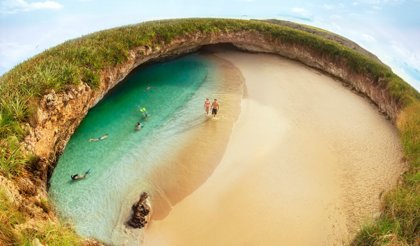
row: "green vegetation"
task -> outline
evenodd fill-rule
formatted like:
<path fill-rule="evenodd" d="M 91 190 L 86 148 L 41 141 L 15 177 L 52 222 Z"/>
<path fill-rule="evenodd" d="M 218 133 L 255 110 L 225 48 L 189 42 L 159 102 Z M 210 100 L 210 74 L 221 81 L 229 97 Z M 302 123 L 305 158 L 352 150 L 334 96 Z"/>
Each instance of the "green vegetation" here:
<path fill-rule="evenodd" d="M 15 204 L 11 200 L 8 196 L 6 192 L 3 188 L 0 188 L 0 202 L 1 200 L 0 207 L 0 242 L 6 245 L 12 245 L 18 241 L 18 237 L 13 228 L 15 225 L 23 223 L 25 220 L 25 216 L 21 213 L 19 211 Z"/>
<path fill-rule="evenodd" d="M 403 110 L 398 119 L 397 126 L 400 132 L 402 143 L 407 160 L 410 165 L 409 170 L 405 173 L 401 184 L 386 195 L 383 207 L 383 214 L 374 224 L 368 225 L 362 229 L 353 242 L 353 245 L 419 245 L 420 241 L 420 169 L 420 102 L 410 104 Z"/>
<path fill-rule="evenodd" d="M 30 229 L 26 229 L 21 231 L 19 237 L 17 245 L 23 245 L 32 246 L 34 239 L 38 239 L 43 245 L 54 246 L 68 246 L 81 245 L 82 242 L 79 236 L 73 231 L 69 225 L 53 223 L 51 222 L 45 222 L 36 228 Z"/>
<path fill-rule="evenodd" d="M 120 65 L 128 60 L 130 51 L 141 46 L 156 49 L 178 38 L 189 38 L 199 34 L 203 35 L 246 32 L 263 36 L 268 41 L 274 43 L 283 43 L 298 47 L 305 47 L 314 55 L 324 58 L 348 68 L 349 72 L 366 76 L 376 85 L 389 91 L 391 98 L 403 111 L 397 120 L 405 153 L 410 167 L 401 185 L 386 196 L 383 214 L 376 224 L 365 227 L 353 243 L 357 245 L 369 245 L 389 243 L 408 244 L 420 243 L 416 236 L 420 234 L 419 224 L 420 194 L 419 182 L 420 150 L 420 94 L 392 72 L 389 68 L 375 59 L 342 44 L 307 31 L 296 29 L 288 26 L 257 21 L 217 19 L 181 19 L 149 22 L 112 29 L 91 34 L 78 39 L 71 40 L 42 53 L 17 66 L 0 78 L 0 174 L 10 177 L 16 176 L 35 158 L 23 151 L 20 144 L 26 134 L 25 124 L 31 124 L 40 98 L 51 89 L 61 92 L 83 82 L 94 88 L 98 88 L 102 71 Z M 14 234 L 13 225 L 22 223 L 18 211 L 12 224 L 2 222 L 0 226 L 0 241 L 9 238 L 14 242 L 30 242 Z M 36 236 L 43 240 L 49 240 L 50 235 L 58 235 L 53 239 L 64 238 L 72 238 L 60 234 L 63 230 L 46 226 L 36 232 L 28 232 L 23 235 Z M 14 211 L 8 202 L 0 212 L 3 217 L 6 210 Z M 50 209 L 45 204 L 44 209 Z M 61 245 L 67 245 L 63 241 Z"/>
<path fill-rule="evenodd" d="M 294 22 L 287 21 L 274 19 L 270 19 L 266 20 L 260 20 L 262 21 L 275 24 L 282 26 L 285 26 L 290 27 L 294 29 L 301 30 L 308 33 L 311 33 L 329 40 L 336 42 L 354 50 L 369 57 L 374 59 L 375 60 L 380 62 L 378 58 L 374 55 L 366 50 L 362 48 L 358 45 L 350 40 L 337 34 L 328 31 L 323 29 L 307 25 L 294 23 Z"/>
<path fill-rule="evenodd" d="M 31 224 L 28 228 L 22 228 L 18 229 L 16 226 L 27 222 L 27 216 L 22 210 L 17 203 L 13 201 L 11 197 L 7 195 L 7 191 L 0 187 L 0 244 L 5 246 L 12 245 L 32 245 L 33 240 L 37 239 L 44 244 L 61 246 L 62 245 L 79 245 L 81 242 L 79 238 L 68 225 L 63 225 L 47 221 L 39 223 L 35 225 Z"/>

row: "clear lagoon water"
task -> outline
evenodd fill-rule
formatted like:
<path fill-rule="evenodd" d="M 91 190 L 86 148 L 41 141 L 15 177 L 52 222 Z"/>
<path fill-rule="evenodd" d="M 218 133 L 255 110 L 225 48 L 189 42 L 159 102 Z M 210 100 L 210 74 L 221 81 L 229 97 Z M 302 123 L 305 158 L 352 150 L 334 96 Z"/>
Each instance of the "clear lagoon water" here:
<path fill-rule="evenodd" d="M 216 93 L 217 86 L 215 79 L 210 75 L 215 67 L 211 60 L 205 59 L 196 53 L 171 61 L 144 66 L 133 72 L 90 111 L 84 119 L 68 143 L 51 177 L 49 193 L 61 217 L 70 221 L 74 224 L 78 233 L 84 236 L 93 237 L 108 243 L 118 238 L 115 228 L 121 226 L 121 216 L 126 208 L 131 206 L 131 202 L 136 200 L 140 192 L 159 189 L 148 176 L 154 165 L 158 164 L 164 153 L 168 153 L 182 133 L 207 121 L 203 115 L 203 99 Z M 77 173 L 81 174 L 90 169 L 90 174 L 83 180 L 72 182 L 70 176 Z M 145 106 L 150 116 L 145 120 L 138 108 Z M 97 138 L 107 133 L 109 138 L 96 142 L 89 142 L 90 138 Z M 134 131 L 136 122 L 141 122 L 145 125 L 141 131 Z"/>

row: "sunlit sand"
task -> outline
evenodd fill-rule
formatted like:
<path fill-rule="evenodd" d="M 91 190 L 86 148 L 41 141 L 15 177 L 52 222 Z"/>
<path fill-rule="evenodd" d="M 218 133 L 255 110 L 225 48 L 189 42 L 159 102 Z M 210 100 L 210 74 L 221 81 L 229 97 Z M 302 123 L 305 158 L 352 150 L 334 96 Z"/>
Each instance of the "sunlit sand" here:
<path fill-rule="evenodd" d="M 401 149 L 396 129 L 365 99 L 355 94 L 330 77 L 292 61 L 271 55 L 242 53 L 234 51 L 216 51 L 208 56 L 214 59 L 223 59 L 234 65 L 242 74 L 246 87 L 246 92 L 241 104 L 239 117 L 234 126 L 226 147 L 221 150 L 220 162 L 213 163 L 209 173 L 207 161 L 189 157 L 188 151 L 178 153 L 174 158 L 179 158 L 185 167 L 194 166 L 194 173 L 173 169 L 166 177 L 159 176 L 164 189 L 172 192 L 168 197 L 174 196 L 173 203 L 155 200 L 153 205 L 158 208 L 145 232 L 144 245 L 339 245 L 348 242 L 362 224 L 372 219 L 380 210 L 381 194 L 393 186 L 403 169 Z M 212 144 L 212 131 L 230 112 L 223 112 L 223 101 L 218 119 L 207 122 L 208 127 L 201 129 L 200 135 L 209 137 L 208 146 L 226 146 L 216 138 Z M 191 183 L 185 182 L 196 178 L 189 175 L 199 175 L 201 165 L 205 174 L 199 182 Z M 184 148 L 195 153 L 201 149 L 192 140 Z M 187 190 L 178 197 L 180 184 Z M 177 181 L 165 184 L 165 179 Z M 208 174 L 208 180 L 202 180 Z"/>

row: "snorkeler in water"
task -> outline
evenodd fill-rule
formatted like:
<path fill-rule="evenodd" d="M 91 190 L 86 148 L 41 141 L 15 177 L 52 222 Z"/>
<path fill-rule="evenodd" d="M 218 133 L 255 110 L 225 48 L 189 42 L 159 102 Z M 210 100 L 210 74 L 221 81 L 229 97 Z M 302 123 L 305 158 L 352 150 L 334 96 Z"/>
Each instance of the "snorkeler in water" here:
<path fill-rule="evenodd" d="M 82 175 L 77 174 L 71 175 L 71 179 L 74 181 L 79 180 L 86 178 L 86 176 L 90 173 L 90 169 L 87 171 Z"/>
<path fill-rule="evenodd" d="M 108 134 L 104 134 L 104 135 L 98 138 L 91 138 L 90 137 L 89 142 L 95 142 L 103 140 L 107 138 L 108 138 Z"/>

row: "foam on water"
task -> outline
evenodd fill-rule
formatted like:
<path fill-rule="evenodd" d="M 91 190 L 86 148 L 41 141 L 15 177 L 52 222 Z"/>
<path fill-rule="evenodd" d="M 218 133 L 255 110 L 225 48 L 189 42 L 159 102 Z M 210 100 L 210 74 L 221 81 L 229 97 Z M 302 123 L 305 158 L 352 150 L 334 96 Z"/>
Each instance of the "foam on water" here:
<path fill-rule="evenodd" d="M 170 152 L 182 133 L 204 122 L 202 103 L 205 97 L 215 93 L 216 82 L 209 74 L 214 68 L 214 63 L 197 55 L 190 55 L 173 61 L 149 65 L 134 72 L 123 82 L 108 94 L 105 99 L 91 109 L 70 140 L 63 154 L 60 158 L 50 181 L 51 185 L 49 193 L 56 206 L 61 217 L 73 222 L 78 233 L 84 236 L 93 237 L 108 243 L 114 241 L 113 238 L 121 238 L 114 232 L 121 222 L 122 206 L 136 200 L 141 191 L 157 189 L 150 180 L 149 175 L 153 167 L 159 163 L 164 153 Z M 70 175 L 77 173 L 81 174 L 90 169 L 90 173 L 86 179 L 75 182 L 71 182 Z M 138 107 L 146 107 L 151 117 L 143 120 Z M 109 138 L 96 142 L 89 142 L 89 138 L 96 138 L 109 133 Z M 144 122 L 144 127 L 140 132 L 133 131 L 137 121 Z"/>

